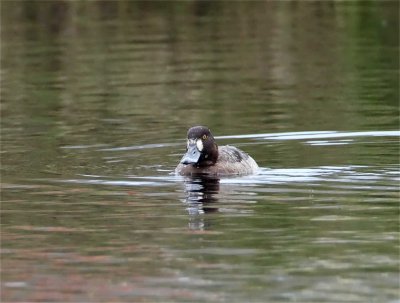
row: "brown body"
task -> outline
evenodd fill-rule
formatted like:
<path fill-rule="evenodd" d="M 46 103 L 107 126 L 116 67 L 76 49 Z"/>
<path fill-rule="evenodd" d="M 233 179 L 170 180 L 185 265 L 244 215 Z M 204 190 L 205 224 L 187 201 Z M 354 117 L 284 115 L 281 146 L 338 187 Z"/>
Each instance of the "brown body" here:
<path fill-rule="evenodd" d="M 196 175 L 215 175 L 219 176 L 236 175 L 245 175 L 257 173 L 258 168 L 257 163 L 248 154 L 233 146 L 226 146 L 218 147 L 211 133 L 208 128 L 201 126 L 193 127 L 188 131 L 188 139 L 187 150 L 180 163 L 175 170 L 176 174 L 187 176 Z"/>

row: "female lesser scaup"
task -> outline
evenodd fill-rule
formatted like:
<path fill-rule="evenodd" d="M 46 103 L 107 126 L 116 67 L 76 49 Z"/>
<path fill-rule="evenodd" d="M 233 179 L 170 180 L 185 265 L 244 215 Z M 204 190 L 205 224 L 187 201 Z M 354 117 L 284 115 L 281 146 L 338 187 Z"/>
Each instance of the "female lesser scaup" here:
<path fill-rule="evenodd" d="M 176 174 L 187 176 L 190 175 L 200 175 L 204 174 L 211 175 L 244 175 L 256 173 L 258 166 L 254 159 L 244 152 L 235 147 L 229 145 L 218 147 L 209 129 L 203 126 L 196 126 L 188 129 L 187 140 L 187 146 L 186 153 L 181 160 L 175 170 Z"/>

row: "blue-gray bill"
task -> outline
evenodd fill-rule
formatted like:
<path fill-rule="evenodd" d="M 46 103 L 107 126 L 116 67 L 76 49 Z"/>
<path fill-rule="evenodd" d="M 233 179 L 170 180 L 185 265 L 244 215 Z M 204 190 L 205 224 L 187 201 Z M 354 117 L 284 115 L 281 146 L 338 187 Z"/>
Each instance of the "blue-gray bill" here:
<path fill-rule="evenodd" d="M 199 159 L 200 159 L 201 153 L 197 148 L 196 144 L 190 144 L 187 151 L 182 158 L 180 162 L 182 164 L 186 164 L 184 165 L 190 164 L 194 164 L 198 163 Z"/>

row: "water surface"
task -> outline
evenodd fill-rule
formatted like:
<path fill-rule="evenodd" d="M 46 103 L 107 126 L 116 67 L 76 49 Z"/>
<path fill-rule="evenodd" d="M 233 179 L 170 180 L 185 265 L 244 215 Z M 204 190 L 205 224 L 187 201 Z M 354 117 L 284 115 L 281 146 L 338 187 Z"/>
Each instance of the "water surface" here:
<path fill-rule="evenodd" d="M 30 2 L 2 3 L 1 84 L 2 115 L 1 123 L 1 301 L 9 302 L 399 302 L 399 201 L 398 2 L 314 2 L 310 3 L 274 2 L 172 2 L 168 4 L 141 2 Z M 232 144 L 248 152 L 260 165 L 257 175 L 217 179 L 189 179 L 174 175 L 173 171 L 184 151 L 186 128 L 198 124 L 209 125 L 220 145 Z"/>

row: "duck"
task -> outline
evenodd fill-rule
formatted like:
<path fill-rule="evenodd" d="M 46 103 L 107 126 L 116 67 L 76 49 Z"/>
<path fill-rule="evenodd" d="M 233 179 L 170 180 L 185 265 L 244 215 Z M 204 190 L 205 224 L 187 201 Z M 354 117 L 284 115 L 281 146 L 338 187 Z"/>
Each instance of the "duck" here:
<path fill-rule="evenodd" d="M 209 128 L 205 126 L 194 126 L 189 129 L 187 133 L 187 142 L 186 151 L 175 170 L 175 174 L 183 176 L 209 175 L 218 176 L 245 175 L 256 174 L 259 168 L 255 160 L 249 155 L 243 151 L 233 146 L 228 145 L 222 146 L 218 146 Z"/>

